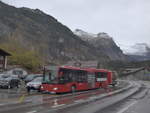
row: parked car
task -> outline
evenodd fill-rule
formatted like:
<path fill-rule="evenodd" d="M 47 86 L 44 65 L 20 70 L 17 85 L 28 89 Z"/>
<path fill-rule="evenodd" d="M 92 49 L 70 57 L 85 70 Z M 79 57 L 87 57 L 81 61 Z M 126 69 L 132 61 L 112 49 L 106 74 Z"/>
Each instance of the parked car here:
<path fill-rule="evenodd" d="M 4 74 L 0 74 L 0 80 L 3 79 Z"/>
<path fill-rule="evenodd" d="M 17 87 L 18 88 L 20 84 L 20 79 L 15 75 L 5 75 L 5 74 L 1 76 L 0 79 L 0 87 L 5 88 L 12 88 Z"/>
<path fill-rule="evenodd" d="M 43 75 L 41 74 L 30 74 L 29 76 L 28 74 L 24 80 L 26 84 L 27 83 L 31 81 L 37 77 L 41 77 Z"/>
<path fill-rule="evenodd" d="M 40 91 L 40 89 L 43 79 L 43 77 L 36 77 L 36 78 L 32 80 L 32 81 L 27 83 L 27 89 L 29 93 L 32 88 L 32 90 L 36 90 Z"/>
<path fill-rule="evenodd" d="M 14 75 L 18 75 L 19 78 L 24 79 L 26 77 L 27 73 L 27 71 L 21 68 L 14 68 L 10 70 L 5 72 L 7 74 Z"/>
<path fill-rule="evenodd" d="M 0 79 L 3 75 L 5 74 L 0 74 Z"/>

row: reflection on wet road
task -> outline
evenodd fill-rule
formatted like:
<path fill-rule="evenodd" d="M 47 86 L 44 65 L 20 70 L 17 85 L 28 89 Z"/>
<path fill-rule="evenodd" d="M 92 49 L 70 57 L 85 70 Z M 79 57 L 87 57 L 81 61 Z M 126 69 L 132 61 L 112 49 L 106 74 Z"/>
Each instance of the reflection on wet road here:
<path fill-rule="evenodd" d="M 127 86 L 127 83 L 121 83 L 121 84 L 114 88 L 110 87 L 106 89 L 100 89 L 85 91 L 79 92 L 72 94 L 71 93 L 60 95 L 41 94 L 37 94 L 37 95 L 33 93 L 29 95 L 24 94 L 22 94 L 26 96 L 23 97 L 22 95 L 16 93 L 16 95 L 14 92 L 14 94 L 15 98 L 11 97 L 13 94 L 13 93 L 9 93 L 5 92 L 6 90 L 2 91 L 4 92 L 0 94 L 0 98 L 2 98 L 2 100 L 8 99 L 7 100 L 7 103 L 5 103 L 2 101 L 0 101 L 0 113 L 27 113 L 32 111 L 33 112 L 42 112 L 42 113 L 47 111 L 48 110 L 56 109 L 60 108 L 64 106 L 81 103 L 85 101 L 86 100 L 91 100 L 98 97 L 100 95 L 105 94 L 109 94 L 110 97 L 112 93 L 112 92 L 122 88 L 123 87 Z M 4 99 L 3 96 L 4 93 L 6 97 Z M 18 101 L 22 99 L 23 101 Z M 7 97 L 6 94 L 7 93 Z"/>
<path fill-rule="evenodd" d="M 108 88 L 110 89 L 104 90 L 104 89 L 92 92 L 79 95 L 73 95 L 68 97 L 58 98 L 57 98 L 50 100 L 46 98 L 43 98 L 43 102 L 47 104 L 52 107 L 56 106 L 60 106 L 62 103 L 64 105 L 74 103 L 72 102 L 77 102 L 82 100 L 86 100 L 88 98 L 92 96 L 92 97 L 95 96 L 105 93 L 111 92 L 113 89 L 112 89 Z"/>

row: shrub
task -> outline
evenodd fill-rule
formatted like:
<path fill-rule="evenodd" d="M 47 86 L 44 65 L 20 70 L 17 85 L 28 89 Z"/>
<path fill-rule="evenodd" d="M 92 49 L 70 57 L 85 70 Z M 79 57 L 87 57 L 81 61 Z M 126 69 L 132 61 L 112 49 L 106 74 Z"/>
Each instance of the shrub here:
<path fill-rule="evenodd" d="M 21 45 L 13 44 L 14 43 L 8 44 L 8 43 L 6 44 L 0 44 L 0 48 L 1 48 L 9 52 L 12 56 L 8 57 L 8 60 L 9 64 L 14 65 L 20 65 L 31 71 L 37 71 L 40 65 L 41 67 L 42 63 L 42 60 L 37 52 L 33 50 L 26 49 L 20 46 Z"/>

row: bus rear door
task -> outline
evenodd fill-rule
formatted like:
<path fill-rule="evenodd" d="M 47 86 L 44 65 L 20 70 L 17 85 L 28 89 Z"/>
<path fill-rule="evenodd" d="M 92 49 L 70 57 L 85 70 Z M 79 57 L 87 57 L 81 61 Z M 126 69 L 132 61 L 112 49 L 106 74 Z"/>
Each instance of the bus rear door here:
<path fill-rule="evenodd" d="M 95 74 L 90 72 L 87 74 L 87 80 L 89 89 L 95 88 Z"/>

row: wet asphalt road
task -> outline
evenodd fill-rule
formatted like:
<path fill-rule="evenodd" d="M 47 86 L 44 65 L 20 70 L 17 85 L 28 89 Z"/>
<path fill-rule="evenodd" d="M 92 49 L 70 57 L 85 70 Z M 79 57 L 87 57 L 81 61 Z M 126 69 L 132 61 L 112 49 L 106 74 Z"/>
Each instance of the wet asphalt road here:
<path fill-rule="evenodd" d="M 150 113 L 150 82 L 143 82 L 144 85 L 142 89 L 143 89 L 139 94 L 135 95 L 134 95 L 129 98 L 124 102 L 126 104 L 122 105 L 122 109 L 121 109 L 116 113 Z"/>
<path fill-rule="evenodd" d="M 81 92 L 81 94 L 73 94 L 57 95 L 41 94 L 35 95 L 37 94 L 33 92 L 30 96 L 25 93 L 15 93 L 15 91 L 9 91 L 9 94 L 7 90 L 0 90 L 0 100 L 1 98 L 0 105 L 0 113 L 52 113 L 133 113 L 150 113 L 150 112 L 146 112 L 146 105 L 148 106 L 148 102 L 150 106 L 150 98 L 149 93 L 150 83 L 145 83 L 141 82 L 137 81 L 139 82 L 133 82 L 131 87 L 124 91 L 120 93 L 114 94 L 116 95 L 111 95 L 112 93 L 113 92 L 118 90 L 127 86 L 127 84 L 122 82 L 120 84 L 118 87 L 114 88 L 103 89 Z M 101 95 L 107 95 L 105 94 L 109 95 L 107 97 L 99 99 L 94 99 Z M 145 112 L 139 112 L 139 108 L 145 110 Z M 147 108 L 147 111 L 149 111 L 149 108 Z M 134 107 L 136 106 L 140 106 L 141 107 Z M 91 100 L 92 101 L 87 101 L 87 100 Z"/>
<path fill-rule="evenodd" d="M 87 93 L 82 92 L 83 94 L 78 95 L 74 94 L 74 95 L 67 94 L 68 96 L 63 95 L 63 97 L 59 96 L 56 97 L 55 95 L 50 96 L 46 95 L 42 95 L 32 96 L 25 97 L 28 99 L 25 99 L 26 102 L 19 103 L 15 104 L 16 103 L 9 105 L 5 105 L 1 104 L 0 109 L 0 113 L 11 113 L 9 112 L 16 113 L 26 113 L 32 111 L 39 111 L 39 112 L 55 108 L 60 107 L 63 105 L 67 105 L 71 104 L 75 102 L 79 102 L 84 99 L 86 100 L 88 98 L 94 95 L 95 97 L 95 95 L 99 95 L 105 93 L 110 92 L 113 90 L 111 89 L 106 89 L 108 90 L 100 89 L 102 90 L 98 90 L 94 91 L 94 90 Z"/>
<path fill-rule="evenodd" d="M 150 113 L 150 82 L 146 82 L 140 81 L 140 84 L 142 84 L 139 90 L 134 94 L 114 104 L 100 110 L 99 110 L 96 112 L 94 113 Z"/>

